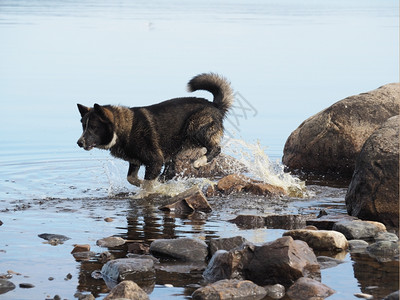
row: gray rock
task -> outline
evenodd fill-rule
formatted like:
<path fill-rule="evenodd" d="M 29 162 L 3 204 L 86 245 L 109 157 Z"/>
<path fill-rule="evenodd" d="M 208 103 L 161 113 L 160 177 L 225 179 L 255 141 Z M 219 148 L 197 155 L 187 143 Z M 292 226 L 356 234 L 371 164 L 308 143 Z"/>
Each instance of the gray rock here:
<path fill-rule="evenodd" d="M 116 247 L 124 244 L 127 242 L 123 238 L 110 236 L 112 237 L 107 237 L 96 241 L 96 245 L 100 246 L 101 247 Z"/>
<path fill-rule="evenodd" d="M 307 277 L 320 278 L 320 268 L 315 255 L 311 248 L 305 242 L 298 240 L 293 240 L 291 236 L 287 236 L 254 248 L 254 255 L 248 264 L 244 264 L 243 271 L 246 279 L 251 280 L 257 284 L 262 285 L 274 284 L 278 283 L 285 284 L 291 283 L 301 277 Z"/>
<path fill-rule="evenodd" d="M 349 249 L 351 253 L 364 253 L 369 245 L 369 243 L 363 240 L 350 240 L 349 243 Z"/>
<path fill-rule="evenodd" d="M 398 228 L 399 224 L 399 140 L 400 115 L 389 119 L 378 129 L 372 133 L 365 143 L 357 159 L 354 173 L 345 198 L 348 213 L 361 219 L 380 221 L 386 225 Z"/>
<path fill-rule="evenodd" d="M 276 285 L 270 285 L 264 286 L 264 288 L 266 291 L 267 292 L 267 296 L 273 299 L 280 299 L 284 297 L 285 295 L 285 288 L 283 285 L 279 284 L 274 284 Z"/>
<path fill-rule="evenodd" d="M 301 169 L 307 172 L 321 173 L 325 174 L 331 172 L 350 178 L 354 171 L 356 159 L 364 143 L 371 134 L 389 118 L 399 114 L 400 94 L 400 84 L 392 82 L 375 90 L 346 98 L 336 103 L 304 121 L 296 130 L 291 133 L 284 146 L 284 154 L 282 160 L 285 165 L 292 169 Z"/>
<path fill-rule="evenodd" d="M 399 300 L 399 291 L 400 290 L 396 291 L 390 294 L 383 299 L 384 300 Z"/>
<path fill-rule="evenodd" d="M 234 236 L 236 237 L 226 238 L 210 239 L 209 247 L 210 255 L 213 256 L 216 251 L 221 250 L 226 250 L 228 251 L 249 242 L 244 238 L 240 236 Z"/>
<path fill-rule="evenodd" d="M 144 291 L 134 282 L 129 280 L 125 280 L 120 283 L 113 288 L 110 292 L 104 299 L 105 300 L 127 299 L 140 300 L 148 300 L 149 298 L 145 291 Z"/>
<path fill-rule="evenodd" d="M 192 295 L 192 299 L 197 300 L 234 299 L 263 299 L 266 295 L 265 289 L 257 285 L 250 281 L 244 280 L 245 281 L 235 280 L 229 280 L 225 279 L 227 280 L 222 280 L 202 288 L 196 290 Z"/>
<path fill-rule="evenodd" d="M 302 215 L 296 214 L 298 215 L 268 215 L 264 217 L 265 225 L 267 228 L 282 229 L 290 230 L 291 229 L 298 229 L 302 228 L 306 226 L 306 221 L 310 219 L 315 218 L 315 215 Z"/>
<path fill-rule="evenodd" d="M 380 232 L 384 229 L 375 222 L 370 222 L 358 220 L 350 221 L 346 220 L 342 220 L 334 224 L 333 230 L 343 233 L 348 240 L 357 239 L 367 240 L 371 240 Z"/>
<path fill-rule="evenodd" d="M 306 225 L 311 225 L 316 227 L 320 230 L 332 230 L 335 223 L 346 220 L 357 220 L 358 218 L 350 216 L 346 215 L 323 215 L 323 216 L 312 219 L 310 219 L 306 221 Z"/>
<path fill-rule="evenodd" d="M 0 294 L 3 294 L 8 292 L 16 288 L 15 284 L 8 280 L 4 279 L 0 279 Z"/>
<path fill-rule="evenodd" d="M 107 262 L 102 268 L 101 273 L 103 278 L 109 286 L 113 287 L 116 283 L 121 281 L 128 280 L 133 280 L 139 283 L 143 283 L 141 282 L 152 284 L 155 279 L 155 275 L 154 264 L 153 260 L 149 258 L 121 258 Z"/>
<path fill-rule="evenodd" d="M 162 256 L 171 257 L 179 260 L 188 261 L 204 261 L 208 254 L 208 248 L 206 243 L 198 239 L 188 238 L 179 238 L 177 239 L 161 239 L 153 241 L 150 246 L 150 251 L 153 255 L 158 256 Z"/>
<path fill-rule="evenodd" d="M 245 229 L 247 229 L 260 228 L 265 227 L 265 222 L 263 217 L 262 216 L 250 215 L 238 215 L 237 217 L 231 220 L 228 221 L 235 224 L 240 228 Z"/>
<path fill-rule="evenodd" d="M 224 279 L 246 279 L 243 273 L 243 269 L 253 258 L 254 246 L 245 244 L 241 246 L 243 247 L 236 248 L 229 251 L 223 250 L 218 250 L 212 257 L 207 267 L 203 273 L 203 277 L 209 282 L 213 282 Z"/>
<path fill-rule="evenodd" d="M 379 232 L 374 238 L 375 242 L 384 241 L 389 241 L 398 242 L 399 240 L 398 236 L 396 234 L 387 232 Z"/>
<path fill-rule="evenodd" d="M 319 256 L 318 255 L 317 260 L 320 265 L 320 268 L 323 269 L 331 268 L 343 263 L 345 262 L 342 260 L 341 260 L 326 256 Z"/>
<path fill-rule="evenodd" d="M 326 298 L 335 293 L 335 291 L 324 284 L 318 281 L 309 278 L 301 277 L 288 289 L 287 294 L 291 299 L 302 300 L 317 299 Z"/>
<path fill-rule="evenodd" d="M 372 244 L 367 247 L 367 252 L 370 256 L 375 258 L 376 259 L 381 262 L 385 262 L 390 261 L 395 259 L 395 257 L 399 255 L 399 244 L 398 242 L 390 241 L 381 241 Z"/>

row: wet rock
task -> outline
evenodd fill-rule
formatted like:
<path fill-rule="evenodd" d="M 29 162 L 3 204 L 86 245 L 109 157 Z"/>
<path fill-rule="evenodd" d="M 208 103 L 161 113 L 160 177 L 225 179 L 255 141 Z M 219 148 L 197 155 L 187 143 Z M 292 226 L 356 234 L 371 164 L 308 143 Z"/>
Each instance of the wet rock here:
<path fill-rule="evenodd" d="M 323 269 L 331 268 L 343 263 L 344 263 L 344 261 L 339 259 L 331 258 L 333 257 L 323 256 L 319 256 L 318 255 L 317 260 L 320 265 L 320 268 Z"/>
<path fill-rule="evenodd" d="M 279 284 L 274 284 L 276 285 L 270 285 L 264 286 L 265 291 L 267 292 L 267 296 L 273 299 L 280 299 L 284 297 L 285 295 L 285 288 L 283 285 Z"/>
<path fill-rule="evenodd" d="M 231 299 L 263 299 L 266 295 L 266 291 L 261 287 L 257 285 L 250 281 L 244 280 L 245 281 L 237 280 L 229 280 L 225 279 L 227 280 L 222 280 L 202 288 L 196 290 L 192 295 L 192 299 L 198 300 Z"/>
<path fill-rule="evenodd" d="M 301 277 L 288 289 L 287 294 L 291 299 L 302 300 L 306 300 L 314 298 L 315 299 L 322 299 L 326 298 L 335 293 L 335 291 L 324 284 L 318 281 L 309 278 Z"/>
<path fill-rule="evenodd" d="M 103 278 L 106 282 L 108 286 L 113 286 L 115 283 L 126 280 L 132 280 L 138 283 L 148 284 L 152 284 L 155 278 L 155 274 L 154 263 L 152 259 L 148 258 L 122 258 L 108 261 L 102 268 L 101 273 Z"/>
<path fill-rule="evenodd" d="M 218 155 L 214 160 L 204 166 L 196 168 L 192 165 L 195 161 L 204 155 L 204 148 L 190 148 L 182 151 L 178 154 L 176 158 L 175 169 L 175 173 L 185 177 L 204 177 L 208 178 L 219 177 L 234 173 L 241 173 L 246 171 L 245 166 L 236 159 L 228 155 L 222 154 Z"/>
<path fill-rule="evenodd" d="M 392 293 L 385 297 L 383 300 L 399 300 L 399 291 L 396 291 Z"/>
<path fill-rule="evenodd" d="M 324 215 L 318 218 L 309 219 L 306 221 L 306 225 L 311 225 L 316 227 L 321 230 L 332 230 L 335 223 L 346 220 L 352 221 L 350 220 L 357 220 L 358 218 L 350 216 L 346 215 Z"/>
<path fill-rule="evenodd" d="M 349 248 L 350 252 L 355 253 L 361 253 L 365 252 L 367 247 L 368 247 L 369 243 L 363 240 L 350 240 L 349 243 Z"/>
<path fill-rule="evenodd" d="M 354 174 L 346 195 L 346 204 L 348 213 L 361 219 L 379 221 L 389 226 L 395 227 L 399 227 L 399 145 L 400 115 L 389 119 L 378 129 L 371 135 L 365 143 L 357 160 Z"/>
<path fill-rule="evenodd" d="M 112 222 L 115 220 L 111 219 L 113 218 L 107 217 L 103 220 L 106 222 Z"/>
<path fill-rule="evenodd" d="M 399 243 L 394 241 L 379 241 L 368 246 L 366 250 L 368 254 L 376 259 L 381 262 L 385 262 L 390 261 L 395 259 L 395 257 L 399 255 Z"/>
<path fill-rule="evenodd" d="M 0 226 L 4 225 L 3 224 L 3 223 L 0 219 Z"/>
<path fill-rule="evenodd" d="M 240 228 L 245 229 L 260 228 L 265 227 L 265 222 L 263 217 L 262 216 L 248 215 L 240 215 L 233 219 L 228 221 L 235 224 Z"/>
<path fill-rule="evenodd" d="M 384 230 L 387 231 L 380 225 L 384 224 L 378 224 L 375 222 L 371 222 L 359 220 L 347 221 L 349 220 L 344 220 L 334 223 L 333 230 L 343 233 L 348 240 L 357 239 L 367 240 L 371 240 L 380 232 Z"/>
<path fill-rule="evenodd" d="M 19 286 L 21 288 L 25 288 L 27 289 L 36 287 L 32 284 L 30 283 L 20 283 Z"/>
<path fill-rule="evenodd" d="M 65 280 L 67 281 L 72 279 L 72 277 L 73 277 L 71 273 L 68 273 L 64 279 Z"/>
<path fill-rule="evenodd" d="M 76 261 L 88 260 L 96 256 L 96 253 L 92 251 L 86 251 L 84 252 L 77 252 L 73 253 L 73 255 Z"/>
<path fill-rule="evenodd" d="M 396 234 L 387 232 L 379 232 L 374 238 L 375 242 L 384 241 L 389 241 L 398 242 L 399 240 L 398 236 Z"/>
<path fill-rule="evenodd" d="M 249 184 L 244 187 L 244 191 L 252 194 L 261 196 L 286 195 L 287 193 L 284 188 L 266 183 L 250 182 Z"/>
<path fill-rule="evenodd" d="M 268 228 L 281 229 L 287 229 L 285 230 L 296 229 L 301 228 L 305 226 L 308 219 L 313 218 L 316 216 L 314 215 L 302 215 L 296 214 L 298 215 L 269 215 L 264 217 L 265 222 L 265 226 Z"/>
<path fill-rule="evenodd" d="M 251 280 L 257 284 L 262 285 L 273 284 L 277 283 L 286 284 L 291 283 L 301 277 L 305 277 L 320 278 L 320 268 L 315 255 L 311 248 L 305 242 L 298 240 L 294 240 L 289 236 L 285 236 L 274 241 L 254 248 L 254 255 L 250 262 L 244 266 L 245 279 Z"/>
<path fill-rule="evenodd" d="M 15 284 L 10 281 L 6 279 L 0 279 L 0 294 L 3 294 L 8 292 L 16 288 Z"/>
<path fill-rule="evenodd" d="M 109 251 L 104 251 L 106 252 L 103 252 L 99 254 L 99 258 L 98 260 L 102 263 L 104 264 L 105 263 L 115 258 L 114 257 Z"/>
<path fill-rule="evenodd" d="M 71 254 L 79 252 L 85 252 L 90 251 L 90 245 L 88 244 L 80 244 L 82 245 L 77 244 L 73 246 L 75 247 L 74 248 L 71 252 Z"/>
<path fill-rule="evenodd" d="M 305 241 L 313 250 L 318 250 L 337 251 L 339 252 L 348 248 L 348 242 L 345 236 L 341 233 L 336 231 L 320 230 L 315 231 L 315 230 L 296 229 L 284 233 L 283 236 L 291 236 L 293 239 Z"/>
<path fill-rule="evenodd" d="M 224 177 L 218 181 L 217 185 L 217 189 L 221 192 L 225 194 L 229 194 L 234 193 L 241 192 L 246 185 L 250 183 L 251 179 L 242 175 L 236 174 L 232 174 Z"/>
<path fill-rule="evenodd" d="M 198 187 L 194 187 L 168 200 L 169 204 L 159 207 L 160 210 L 169 211 L 173 211 L 178 214 L 185 213 L 190 213 L 196 211 L 211 212 L 212 209 L 207 200 L 202 192 Z"/>
<path fill-rule="evenodd" d="M 75 295 L 77 294 L 73 295 L 77 298 L 79 299 L 77 300 L 95 300 L 95 297 L 91 294 L 83 294 Z"/>
<path fill-rule="evenodd" d="M 131 253 L 143 255 L 145 254 L 149 254 L 150 252 L 150 246 L 146 244 L 142 243 L 138 243 L 136 242 L 134 243 L 129 243 L 128 246 L 128 252 Z"/>
<path fill-rule="evenodd" d="M 353 175 L 356 159 L 364 143 L 373 132 L 389 118 L 399 114 L 400 94 L 400 85 L 392 82 L 375 90 L 346 98 L 336 103 L 304 121 L 288 138 L 284 147 L 283 163 L 291 169 L 300 169 L 306 172 L 323 173 L 336 173 L 349 178 Z"/>
<path fill-rule="evenodd" d="M 226 250 L 228 251 L 249 242 L 244 237 L 238 236 L 234 236 L 236 237 L 226 238 L 212 239 L 210 240 L 209 247 L 210 255 L 213 256 L 216 251 L 221 250 Z"/>
<path fill-rule="evenodd" d="M 122 245 L 126 243 L 126 239 L 125 241 L 124 239 L 119 237 L 115 237 L 111 236 L 112 237 L 107 237 L 96 241 L 96 245 L 102 247 L 114 247 Z"/>
<path fill-rule="evenodd" d="M 242 246 L 231 250 L 229 252 L 225 250 L 218 250 L 212 257 L 207 267 L 203 273 L 203 277 L 209 282 L 213 282 L 224 279 L 246 279 L 243 270 L 246 265 L 248 265 L 253 258 L 254 245 L 248 244 L 243 244 Z"/>
<path fill-rule="evenodd" d="M 208 254 L 208 248 L 206 243 L 198 239 L 188 238 L 180 238 L 176 239 L 162 239 L 156 240 L 150 244 L 150 251 L 153 255 L 158 256 L 165 256 L 174 258 L 179 260 L 188 261 L 204 261 Z"/>
<path fill-rule="evenodd" d="M 225 194 L 237 193 L 242 191 L 258 195 L 268 196 L 273 195 L 286 195 L 287 193 L 284 188 L 259 181 L 257 181 L 240 174 L 231 174 L 224 177 L 218 181 L 217 186 L 217 190 Z"/>
<path fill-rule="evenodd" d="M 113 288 L 110 292 L 103 300 L 124 299 L 145 300 L 149 299 L 148 295 L 134 282 L 129 280 L 125 280 L 120 283 Z"/>
<path fill-rule="evenodd" d="M 54 246 L 61 244 L 70 239 L 69 237 L 62 235 L 58 234 L 54 234 L 45 233 L 41 234 L 40 234 L 37 236 L 48 241 L 48 244 L 50 244 Z"/>

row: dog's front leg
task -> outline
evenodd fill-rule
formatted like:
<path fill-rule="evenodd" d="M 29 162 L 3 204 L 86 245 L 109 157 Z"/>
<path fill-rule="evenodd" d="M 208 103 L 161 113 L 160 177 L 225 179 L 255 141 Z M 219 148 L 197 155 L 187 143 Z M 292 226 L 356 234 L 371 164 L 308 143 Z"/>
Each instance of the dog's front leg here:
<path fill-rule="evenodd" d="M 157 178 L 160 174 L 162 168 L 163 162 L 162 160 L 154 160 L 153 162 L 147 165 L 146 166 L 144 181 L 143 180 L 142 188 L 149 192 L 151 192 L 153 188 L 153 185 Z"/>
<path fill-rule="evenodd" d="M 138 177 L 138 172 L 140 168 L 140 165 L 135 163 L 130 163 L 129 166 L 127 177 L 127 179 L 129 183 L 138 187 L 142 184 L 142 179 L 141 181 Z"/>

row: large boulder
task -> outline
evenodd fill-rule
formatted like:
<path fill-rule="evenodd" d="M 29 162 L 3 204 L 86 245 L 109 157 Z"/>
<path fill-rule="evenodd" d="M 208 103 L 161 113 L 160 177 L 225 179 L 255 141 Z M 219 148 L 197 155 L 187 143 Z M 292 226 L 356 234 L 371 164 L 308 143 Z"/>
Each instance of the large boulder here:
<path fill-rule="evenodd" d="M 348 213 L 361 219 L 374 220 L 379 221 L 387 225 L 397 227 L 399 226 L 399 130 L 400 116 L 396 116 L 391 118 L 372 134 L 365 143 L 357 160 L 355 171 L 347 192 L 346 199 L 346 204 Z"/>
<path fill-rule="evenodd" d="M 284 148 L 283 163 L 291 169 L 299 169 L 304 171 L 324 174 L 331 173 L 337 173 L 344 177 L 350 178 L 354 171 L 356 159 L 368 137 L 390 117 L 398 115 L 400 103 L 400 83 L 391 83 L 370 92 L 348 97 L 336 103 L 304 121 L 288 138 Z"/>

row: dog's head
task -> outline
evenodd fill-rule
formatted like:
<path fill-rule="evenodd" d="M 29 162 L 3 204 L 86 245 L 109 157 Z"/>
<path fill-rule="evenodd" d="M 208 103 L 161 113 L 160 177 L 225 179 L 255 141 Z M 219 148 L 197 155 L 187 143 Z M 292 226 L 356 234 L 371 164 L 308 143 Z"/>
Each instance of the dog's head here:
<path fill-rule="evenodd" d="M 104 149 L 110 149 L 116 142 L 116 135 L 114 131 L 114 116 L 112 110 L 106 106 L 101 106 L 95 103 L 93 108 L 87 107 L 80 104 L 77 104 L 79 111 L 81 115 L 81 120 L 83 132 L 80 138 L 78 139 L 77 144 L 86 150 L 90 150 L 94 147 Z"/>

